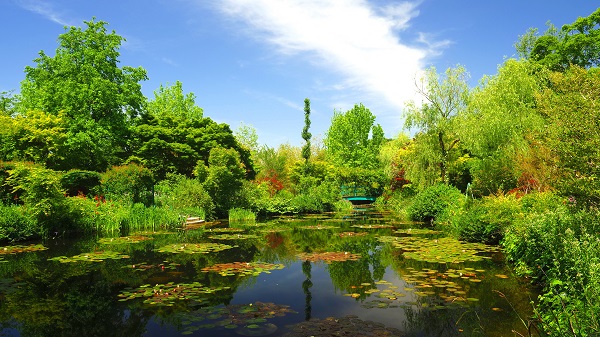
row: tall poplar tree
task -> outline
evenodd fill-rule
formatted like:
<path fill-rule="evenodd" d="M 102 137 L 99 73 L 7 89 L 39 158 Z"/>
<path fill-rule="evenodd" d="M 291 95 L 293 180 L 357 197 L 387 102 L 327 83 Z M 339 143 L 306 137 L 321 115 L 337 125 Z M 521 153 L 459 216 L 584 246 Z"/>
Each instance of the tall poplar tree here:
<path fill-rule="evenodd" d="M 306 142 L 302 150 L 302 156 L 305 160 L 307 164 L 311 154 L 311 138 L 312 136 L 309 130 L 311 124 L 310 117 L 311 110 L 310 109 L 310 100 L 306 97 L 304 101 L 305 105 L 304 109 L 305 113 L 305 125 L 302 132 L 302 137 Z"/>

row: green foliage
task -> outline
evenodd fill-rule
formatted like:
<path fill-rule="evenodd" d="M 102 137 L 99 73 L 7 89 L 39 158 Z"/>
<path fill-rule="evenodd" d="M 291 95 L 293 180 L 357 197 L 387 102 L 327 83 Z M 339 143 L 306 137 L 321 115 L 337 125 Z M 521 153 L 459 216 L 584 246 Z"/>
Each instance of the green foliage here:
<path fill-rule="evenodd" d="M 470 171 L 473 178 L 472 189 L 476 195 L 488 195 L 501 191 L 506 192 L 516 187 L 518 178 L 524 173 L 535 178 L 539 181 L 544 181 L 543 173 L 526 165 L 536 150 L 530 148 L 531 136 L 543 130 L 544 120 L 536 110 L 536 95 L 545 83 L 545 73 L 529 62 L 510 59 L 500 66 L 496 75 L 483 78 L 480 85 L 473 92 L 467 109 L 460 119 L 460 127 L 458 131 L 461 141 L 472 157 L 470 161 Z"/>
<path fill-rule="evenodd" d="M 61 183 L 63 188 L 65 189 L 68 196 L 76 196 L 79 194 L 87 195 L 92 194 L 96 195 L 99 187 L 101 183 L 101 175 L 97 172 L 77 170 L 71 170 L 63 175 L 61 178 Z"/>
<path fill-rule="evenodd" d="M 407 213 L 410 218 L 415 221 L 421 221 L 430 223 L 437 222 L 448 216 L 453 212 L 461 209 L 465 200 L 465 196 L 455 187 L 444 184 L 436 184 L 425 189 L 418 193 L 414 198 L 413 203 L 407 208 Z"/>
<path fill-rule="evenodd" d="M 521 38 L 521 42 L 517 46 L 520 54 L 555 71 L 563 71 L 572 65 L 587 68 L 600 65 L 600 16 L 600 8 L 586 17 L 580 17 L 573 23 L 563 25 L 559 31 L 551 24 L 549 28 L 543 35 L 538 36 L 536 30 L 530 30 L 525 36 Z"/>
<path fill-rule="evenodd" d="M 0 204 L 9 205 L 19 203 L 19 194 L 14 192 L 14 187 L 7 183 L 7 180 L 10 175 L 11 170 L 15 169 L 18 164 L 17 162 L 10 162 L 0 161 Z"/>
<path fill-rule="evenodd" d="M 226 217 L 229 209 L 242 206 L 241 193 L 240 193 L 245 177 L 245 171 L 239 157 L 239 154 L 233 149 L 228 149 L 217 147 L 211 150 L 208 162 L 208 175 L 204 185 L 205 189 L 211 197 L 215 205 L 215 210 L 218 217 Z"/>
<path fill-rule="evenodd" d="M 36 110 L 32 110 L 24 114 L 18 114 L 14 116 L 0 116 L 0 125 L 4 125 L 0 132 L 0 138 L 2 145 L 0 145 L 0 157 L 9 160 L 31 161 L 42 164 L 48 167 L 52 167 L 59 163 L 63 160 L 63 154 L 67 140 L 66 129 L 68 125 L 64 114 L 60 112 L 55 115 Z"/>
<path fill-rule="evenodd" d="M 594 163 L 600 162 L 600 136 L 596 131 L 600 126 L 600 111 L 598 107 L 600 103 L 600 77 L 596 71 L 588 70 L 577 67 L 572 67 L 564 73 L 554 73 L 550 76 L 551 87 L 543 91 L 538 98 L 537 102 L 541 111 L 546 117 L 549 124 L 547 128 L 546 141 L 556 159 L 552 162 L 558 171 L 553 180 L 554 186 L 561 194 L 574 196 L 579 203 L 595 205 L 600 204 L 600 184 L 597 178 L 600 173 L 600 167 Z"/>
<path fill-rule="evenodd" d="M 384 141 L 384 134 L 383 130 L 379 124 L 374 124 L 375 118 L 371 111 L 361 104 L 356 104 L 352 109 L 344 113 L 335 111 L 332 119 L 331 124 L 326 134 L 324 141 L 328 157 L 332 163 L 339 167 L 374 169 L 380 166 L 377 156 L 380 148 Z"/>
<path fill-rule="evenodd" d="M 305 115 L 305 125 L 301 135 L 305 142 L 305 144 L 302 149 L 302 156 L 305 160 L 306 164 L 310 158 L 311 152 L 311 139 L 312 135 L 309 130 L 311 124 L 310 117 L 311 110 L 310 109 L 310 101 L 307 97 L 304 101 L 305 105 L 304 109 Z"/>
<path fill-rule="evenodd" d="M 105 21 L 85 21 L 86 28 L 73 27 L 67 28 L 65 33 L 59 36 L 59 45 L 53 58 L 41 51 L 34 67 L 27 66 L 25 70 L 26 78 L 21 84 L 21 99 L 17 107 L 20 112 L 41 111 L 58 116 L 63 113 L 67 124 L 65 149 L 60 154 L 65 156 L 49 167 L 65 170 L 73 168 L 102 171 L 110 165 L 120 163 L 124 157 L 128 128 L 128 118 L 137 116 L 142 111 L 145 100 L 139 82 L 147 79 L 146 72 L 143 68 L 118 67 L 119 50 L 123 38 L 114 32 L 108 33 Z"/>
<path fill-rule="evenodd" d="M 453 149 L 455 151 L 460 140 L 457 133 L 456 117 L 464 113 L 469 97 L 469 90 L 467 82 L 469 76 L 467 72 L 461 65 L 455 68 L 448 68 L 441 77 L 434 67 L 429 68 L 417 84 L 417 92 L 423 96 L 425 101 L 420 105 L 414 102 L 408 102 L 404 115 L 406 128 L 418 128 L 420 132 L 419 137 L 414 139 L 418 147 L 426 151 L 419 151 L 413 152 L 413 160 L 422 166 L 409 174 L 417 176 L 420 168 L 429 168 L 425 172 L 433 170 L 437 172 L 441 183 L 447 183 L 447 169 L 451 162 Z"/>
<path fill-rule="evenodd" d="M 200 181 L 196 179 L 192 179 L 181 175 L 174 175 L 172 174 L 167 176 L 167 179 L 160 182 L 155 188 L 156 196 L 156 204 L 161 207 L 180 211 L 188 215 L 199 217 L 206 219 L 211 219 L 214 215 L 214 205 L 211 198 Z"/>
<path fill-rule="evenodd" d="M 517 218 L 514 225 L 509 228 L 503 241 L 507 258 L 515 263 L 519 273 L 532 276 L 534 280 L 544 286 L 537 312 L 541 319 L 544 330 L 551 336 L 563 336 L 567 333 L 574 336 L 596 336 L 600 327 L 598 313 L 600 309 L 597 299 L 600 294 L 600 279 L 598 272 L 600 256 L 600 240 L 598 236 L 600 214 L 581 211 L 576 208 L 572 200 L 560 198 L 550 193 L 533 193 L 522 198 L 523 216 Z"/>
<path fill-rule="evenodd" d="M 17 163 L 13 169 L 9 171 L 9 176 L 4 183 L 13 188 L 13 193 L 15 193 L 23 203 L 29 213 L 38 225 L 42 226 L 47 231 L 56 228 L 63 228 L 67 225 L 61 222 L 65 215 L 65 192 L 60 182 L 60 174 L 54 171 L 33 165 Z"/>
<path fill-rule="evenodd" d="M 153 195 L 154 179 L 152 173 L 149 169 L 143 167 L 136 164 L 130 164 L 122 166 L 114 166 L 102 174 L 102 191 L 107 199 L 120 202 L 129 205 L 136 203 L 142 203 L 150 206 L 153 202 Z"/>
<path fill-rule="evenodd" d="M 207 117 L 203 117 L 202 109 L 195 105 L 195 96 L 191 93 L 184 95 L 181 82 L 176 82 L 173 86 L 161 87 L 156 91 L 154 100 L 148 103 L 148 113 L 143 115 L 133 129 L 133 155 L 132 160 L 138 160 L 146 167 L 152 170 L 158 180 L 164 179 L 168 173 L 176 173 L 192 177 L 193 171 L 199 160 L 207 164 L 211 149 L 218 147 L 234 149 L 238 154 L 244 166 L 245 172 L 250 179 L 254 176 L 254 170 L 250 155 L 250 150 L 240 145 L 227 124 L 219 124 Z"/>
<path fill-rule="evenodd" d="M 478 200 L 474 200 L 464 211 L 456 213 L 458 215 L 451 218 L 451 230 L 458 239 L 471 242 L 480 242 L 488 244 L 498 244 L 503 237 L 505 232 L 520 215 L 521 207 L 519 200 L 513 195 L 501 196 L 489 196 Z"/>
<path fill-rule="evenodd" d="M 44 234 L 36 224 L 36 223 L 26 211 L 25 207 L 21 206 L 5 206 L 0 204 L 0 242 L 13 241 L 19 241 L 29 239 L 37 236 L 39 237 Z"/>
<path fill-rule="evenodd" d="M 255 221 L 256 219 L 256 214 L 249 210 L 241 208 L 233 208 L 229 210 L 228 214 L 229 222 L 251 221 Z"/>

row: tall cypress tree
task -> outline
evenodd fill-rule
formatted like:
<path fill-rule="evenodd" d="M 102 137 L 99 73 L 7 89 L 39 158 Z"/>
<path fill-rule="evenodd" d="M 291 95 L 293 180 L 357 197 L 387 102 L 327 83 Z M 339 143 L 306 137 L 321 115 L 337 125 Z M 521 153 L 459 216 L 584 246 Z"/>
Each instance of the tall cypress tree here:
<path fill-rule="evenodd" d="M 310 141 L 312 136 L 309 130 L 311 122 L 310 119 L 310 100 L 306 97 L 304 101 L 305 105 L 304 112 L 305 110 L 305 125 L 302 132 L 302 137 L 306 143 L 302 149 L 302 156 L 305 160 L 307 164 L 311 153 L 311 143 Z"/>

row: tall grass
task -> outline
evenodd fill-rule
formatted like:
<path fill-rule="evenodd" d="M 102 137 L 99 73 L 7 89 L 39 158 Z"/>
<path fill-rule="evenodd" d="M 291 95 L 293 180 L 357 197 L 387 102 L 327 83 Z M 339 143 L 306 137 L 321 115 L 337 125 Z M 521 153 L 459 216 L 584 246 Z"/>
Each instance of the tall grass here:
<path fill-rule="evenodd" d="M 254 222 L 256 219 L 256 214 L 249 210 L 244 209 L 240 208 L 233 208 L 228 211 L 229 217 L 229 222 Z"/>

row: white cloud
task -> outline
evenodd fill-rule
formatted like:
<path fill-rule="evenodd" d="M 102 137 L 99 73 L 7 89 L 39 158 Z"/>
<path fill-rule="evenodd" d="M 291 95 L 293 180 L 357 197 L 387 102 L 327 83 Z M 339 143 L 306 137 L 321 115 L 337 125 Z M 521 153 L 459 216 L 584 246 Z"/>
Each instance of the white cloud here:
<path fill-rule="evenodd" d="M 295 55 L 310 56 L 312 61 L 341 75 L 343 81 L 327 85 L 332 88 L 339 87 L 361 95 L 359 101 L 372 100 L 382 100 L 398 112 L 403 108 L 406 101 L 415 98 L 415 77 L 424 68 L 427 57 L 435 55 L 436 49 L 448 45 L 445 41 L 441 43 L 428 41 L 425 34 L 413 37 L 402 35 L 409 26 L 410 20 L 419 14 L 416 3 L 405 2 L 379 7 L 371 4 L 366 0 L 218 0 L 217 5 L 219 10 L 226 15 L 243 23 L 248 34 L 277 48 L 279 52 L 285 55 Z M 410 45 L 403 41 L 412 40 L 423 48 Z"/>
<path fill-rule="evenodd" d="M 58 11 L 49 3 L 45 1 L 29 0 L 21 0 L 17 2 L 19 6 L 27 10 L 41 15 L 47 19 L 63 26 L 74 26 L 75 24 L 70 20 L 64 17 L 64 13 Z"/>

